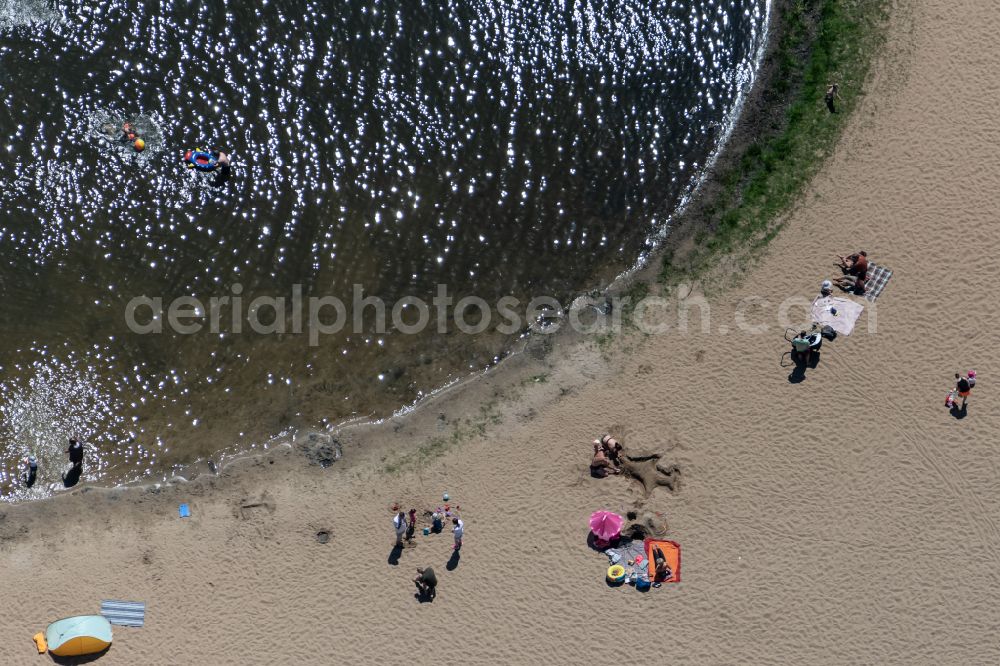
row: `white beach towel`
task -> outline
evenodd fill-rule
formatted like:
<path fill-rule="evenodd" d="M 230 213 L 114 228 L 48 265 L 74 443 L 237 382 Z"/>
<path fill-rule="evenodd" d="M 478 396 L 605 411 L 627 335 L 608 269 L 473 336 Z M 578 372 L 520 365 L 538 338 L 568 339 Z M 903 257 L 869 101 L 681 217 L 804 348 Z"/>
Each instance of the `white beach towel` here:
<path fill-rule="evenodd" d="M 839 335 L 850 335 L 865 306 L 849 299 L 828 296 L 817 298 L 814 302 L 812 308 L 812 317 L 814 322 L 820 325 L 830 325 Z"/>

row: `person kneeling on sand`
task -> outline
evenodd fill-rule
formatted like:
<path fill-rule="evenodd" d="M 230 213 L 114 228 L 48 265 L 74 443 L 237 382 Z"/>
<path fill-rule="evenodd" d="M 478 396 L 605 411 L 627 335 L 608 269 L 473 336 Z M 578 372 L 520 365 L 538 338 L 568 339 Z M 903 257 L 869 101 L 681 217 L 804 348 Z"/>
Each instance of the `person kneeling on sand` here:
<path fill-rule="evenodd" d="M 600 446 L 605 455 L 613 464 L 617 466 L 621 463 L 620 457 L 623 446 L 617 440 L 606 434 L 594 442 Z"/>
<path fill-rule="evenodd" d="M 417 577 L 413 580 L 420 595 L 431 600 L 435 599 L 437 579 L 432 567 L 425 568 L 417 568 Z"/>
<path fill-rule="evenodd" d="M 620 470 L 608 459 L 600 443 L 595 441 L 593 445 L 594 451 L 593 458 L 590 467 L 591 475 L 596 478 L 604 478 L 609 474 L 618 474 Z"/>

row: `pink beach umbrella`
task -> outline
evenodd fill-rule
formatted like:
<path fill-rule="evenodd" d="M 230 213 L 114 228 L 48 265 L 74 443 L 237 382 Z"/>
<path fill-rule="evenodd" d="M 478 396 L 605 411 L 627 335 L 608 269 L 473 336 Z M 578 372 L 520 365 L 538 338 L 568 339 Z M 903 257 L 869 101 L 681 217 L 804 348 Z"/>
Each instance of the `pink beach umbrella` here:
<path fill-rule="evenodd" d="M 606 541 L 610 541 L 620 535 L 621 529 L 624 523 L 624 519 L 619 515 L 608 511 L 597 511 L 592 514 L 589 524 L 592 533 L 600 539 Z"/>

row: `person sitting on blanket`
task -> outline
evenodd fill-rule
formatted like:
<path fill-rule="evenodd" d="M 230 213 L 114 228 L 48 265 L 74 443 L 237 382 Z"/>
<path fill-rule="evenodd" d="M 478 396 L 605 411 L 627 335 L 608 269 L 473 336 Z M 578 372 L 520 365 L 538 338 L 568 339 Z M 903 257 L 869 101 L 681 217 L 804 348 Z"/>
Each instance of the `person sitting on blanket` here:
<path fill-rule="evenodd" d="M 673 573 L 662 551 L 658 546 L 654 546 L 653 552 L 655 572 L 655 582 L 661 582 L 672 578 Z"/>
<path fill-rule="evenodd" d="M 838 286 L 847 291 L 854 291 L 863 294 L 867 277 L 868 264 L 867 253 L 863 250 L 847 257 L 839 256 L 839 265 L 845 274 L 836 281 Z"/>
<path fill-rule="evenodd" d="M 866 274 L 868 266 L 867 253 L 863 250 L 849 256 L 838 256 L 839 261 L 838 264 L 845 274 Z"/>
<path fill-rule="evenodd" d="M 594 453 L 590 468 L 591 475 L 596 478 L 604 478 L 610 474 L 617 474 L 621 471 L 617 467 L 606 455 L 599 442 L 595 441 L 593 445 Z"/>

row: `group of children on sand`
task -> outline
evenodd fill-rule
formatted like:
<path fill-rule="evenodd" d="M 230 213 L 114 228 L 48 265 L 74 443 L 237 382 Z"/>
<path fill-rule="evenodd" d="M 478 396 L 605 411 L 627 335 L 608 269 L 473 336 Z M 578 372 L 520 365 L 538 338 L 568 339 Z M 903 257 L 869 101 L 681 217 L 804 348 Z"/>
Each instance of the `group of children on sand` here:
<path fill-rule="evenodd" d="M 404 539 L 408 541 L 412 540 L 416 530 L 416 509 L 411 509 L 408 516 L 401 510 L 393 517 L 393 524 L 396 536 L 395 548 L 402 548 Z M 417 568 L 417 574 L 413 581 L 417 589 L 419 598 L 432 601 L 436 596 L 437 578 L 432 567 L 425 568 Z M 465 523 L 457 516 L 452 516 L 452 531 L 454 539 L 453 551 L 457 554 L 463 543 Z M 432 531 L 439 532 L 443 530 L 442 514 L 435 512 L 432 517 L 433 521 Z"/>

